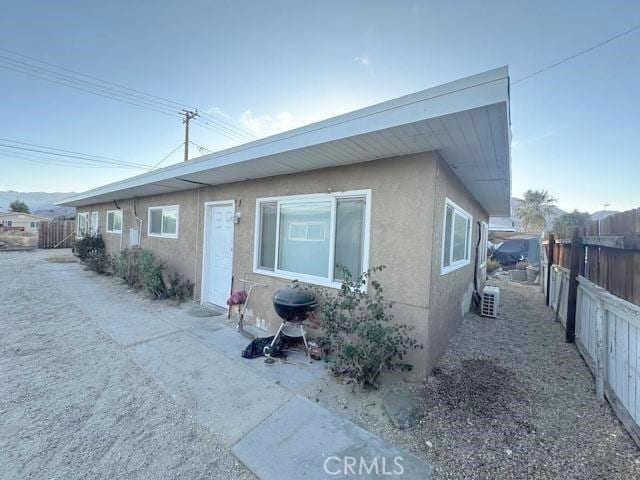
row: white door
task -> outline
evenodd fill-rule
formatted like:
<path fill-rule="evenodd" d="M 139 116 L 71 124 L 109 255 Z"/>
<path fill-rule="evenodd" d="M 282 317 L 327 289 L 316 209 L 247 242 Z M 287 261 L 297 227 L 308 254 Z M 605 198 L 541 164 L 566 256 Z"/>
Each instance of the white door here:
<path fill-rule="evenodd" d="M 229 296 L 232 276 L 234 230 L 234 207 L 232 203 L 223 205 L 210 205 L 210 210 L 207 240 L 207 261 L 205 302 L 226 308 L 226 302 Z"/>

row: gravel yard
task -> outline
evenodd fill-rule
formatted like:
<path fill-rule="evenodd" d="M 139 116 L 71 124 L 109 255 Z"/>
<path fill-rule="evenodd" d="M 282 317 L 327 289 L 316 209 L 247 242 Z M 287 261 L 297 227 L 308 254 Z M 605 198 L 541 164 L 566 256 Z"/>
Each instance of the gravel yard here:
<path fill-rule="evenodd" d="M 544 302 L 538 288 L 495 280 L 501 289 L 501 317 L 495 320 L 469 314 L 427 384 L 409 386 L 424 403 L 426 414 L 419 425 L 405 430 L 399 430 L 391 426 L 382 407 L 381 392 L 364 392 L 327 385 L 316 395 L 322 402 L 373 432 L 433 464 L 438 479 L 640 479 L 640 452 L 608 405 L 600 406 L 596 399 L 593 378 L 573 344 L 564 344 L 564 331 Z"/>
<path fill-rule="evenodd" d="M 55 277 L 48 274 L 51 268 L 65 269 L 65 265 L 44 262 L 51 252 L 0 252 L 0 297 L 3 307 L 0 335 L 0 477 L 9 479 L 162 478 L 245 479 L 254 478 L 222 445 L 210 431 L 200 426 L 157 385 L 129 360 L 124 352 L 68 299 L 75 294 L 64 289 L 64 275 Z"/>

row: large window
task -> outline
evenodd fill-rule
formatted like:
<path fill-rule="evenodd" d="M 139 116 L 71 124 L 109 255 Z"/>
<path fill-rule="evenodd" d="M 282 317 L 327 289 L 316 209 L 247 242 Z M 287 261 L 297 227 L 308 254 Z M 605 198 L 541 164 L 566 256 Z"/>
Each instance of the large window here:
<path fill-rule="evenodd" d="M 149 208 L 148 223 L 148 235 L 151 236 L 171 238 L 178 238 L 178 230 L 179 208 L 177 205 L 170 206 L 154 207 Z"/>
<path fill-rule="evenodd" d="M 106 231 L 109 233 L 113 233 L 122 234 L 122 210 L 111 210 L 107 212 L 106 221 Z"/>
<path fill-rule="evenodd" d="M 322 285 L 339 286 L 345 268 L 355 277 L 366 270 L 368 261 L 368 247 L 370 191 L 359 191 L 258 199 L 256 211 L 256 236 L 254 266 L 255 272 L 286 278 L 294 279 Z"/>
<path fill-rule="evenodd" d="M 441 274 L 445 274 L 470 264 L 471 242 L 471 234 L 472 216 L 447 198 L 445 206 L 442 265 L 441 268 Z"/>
<path fill-rule="evenodd" d="M 76 214 L 77 228 L 77 238 L 84 238 L 89 231 L 89 212 L 84 212 Z"/>

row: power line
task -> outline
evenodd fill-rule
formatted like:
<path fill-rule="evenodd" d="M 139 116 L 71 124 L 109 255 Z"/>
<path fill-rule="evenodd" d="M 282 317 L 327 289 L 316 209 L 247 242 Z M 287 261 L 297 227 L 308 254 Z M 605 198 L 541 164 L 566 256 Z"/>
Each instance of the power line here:
<path fill-rule="evenodd" d="M 577 53 L 558 61 L 530 74 L 511 82 L 512 85 L 523 81 L 547 71 L 562 64 L 578 57 L 616 40 L 633 32 L 640 29 L 640 25 L 636 25 L 628 30 L 607 39 L 588 48 L 578 52 Z"/>
<path fill-rule="evenodd" d="M 255 140 L 255 137 L 253 138 L 244 137 L 229 130 L 223 126 L 217 126 L 210 123 L 209 121 L 201 119 L 199 120 L 196 119 L 195 121 L 199 126 L 208 130 L 213 131 L 220 133 L 220 129 L 225 132 L 227 137 L 237 141 L 244 142 L 251 141 Z"/>
<path fill-rule="evenodd" d="M 93 86 L 86 82 L 78 82 L 71 77 L 62 76 L 55 73 L 43 73 L 37 70 L 31 70 L 25 67 L 19 66 L 3 64 L 0 58 L 0 68 L 2 68 L 60 85 L 94 95 L 114 100 L 169 116 L 174 117 L 180 115 L 177 111 L 169 110 L 164 104 L 158 104 L 154 105 L 153 102 L 106 88 Z M 245 142 L 254 139 L 244 137 L 223 126 L 215 125 L 203 120 L 203 123 L 199 125 L 211 131 L 229 138 L 235 141 Z"/>
<path fill-rule="evenodd" d="M 118 101 L 142 108 L 143 108 L 174 117 L 177 115 L 177 112 L 171 113 L 157 109 L 141 104 L 130 101 L 114 96 L 101 93 L 77 86 L 70 82 L 65 83 L 49 78 L 45 76 L 39 75 L 0 64 L 0 68 L 7 69 L 33 77 L 48 81 L 55 84 L 78 90 L 101 97 Z"/>
<path fill-rule="evenodd" d="M 26 70 L 31 73 L 53 77 L 57 79 L 75 84 L 109 94 L 116 95 L 120 97 L 138 102 L 147 104 L 154 107 L 161 108 L 165 108 L 174 113 L 175 107 L 165 103 L 149 100 L 139 95 L 121 92 L 110 87 L 106 87 L 98 83 L 79 79 L 69 75 L 35 65 L 24 62 L 0 55 L 0 62 L 8 63 L 12 67 Z"/>
<path fill-rule="evenodd" d="M 149 171 L 153 170 L 156 168 L 166 160 L 185 144 L 182 142 L 177 146 L 168 154 L 162 159 L 149 169 Z"/>
<path fill-rule="evenodd" d="M 82 154 L 68 154 L 32 148 L 19 146 L 16 145 L 0 144 L 0 147 L 8 148 L 38 153 L 42 153 L 59 157 L 78 159 L 92 162 L 101 163 L 124 167 L 147 168 L 150 166 L 129 162 L 117 161 L 103 160 L 89 157 Z"/>
<path fill-rule="evenodd" d="M 76 168 L 95 169 L 124 168 L 141 168 L 139 167 L 114 166 L 102 165 L 94 165 L 82 164 L 70 161 L 58 160 L 50 160 L 45 157 L 34 157 L 22 155 L 23 154 L 10 153 L 0 150 L 0 157 L 6 157 L 13 158 L 30 162 L 53 166 L 70 167 Z"/>
<path fill-rule="evenodd" d="M 124 161 L 113 158 L 97 155 L 81 153 L 76 151 L 61 149 L 60 148 L 26 142 L 20 141 L 4 138 L 0 138 L 0 141 L 2 141 L 22 145 L 27 145 L 27 146 L 43 148 L 50 150 L 67 153 L 86 156 L 86 157 L 90 157 L 117 162 L 122 162 Z M 134 162 L 128 162 L 124 162 L 134 164 Z M 144 166 L 143 164 L 139 166 Z"/>
<path fill-rule="evenodd" d="M 200 150 L 201 154 L 204 151 L 206 151 L 210 153 L 214 153 L 214 151 L 202 145 L 198 144 L 193 141 L 190 140 L 189 144 L 190 143 Z"/>
<path fill-rule="evenodd" d="M 80 79 L 60 72 L 35 65 L 9 57 L 0 55 L 1 61 L 5 62 L 1 67 L 38 78 L 60 84 L 59 81 L 65 81 L 64 86 L 84 91 L 88 88 L 101 92 L 100 96 L 104 96 L 143 108 L 170 110 L 161 113 L 176 115 L 178 108 L 188 108 L 193 110 L 194 108 L 180 102 L 128 87 L 120 84 L 45 61 L 4 48 L 0 47 L 1 51 L 26 59 L 105 84 L 105 85 Z M 215 117 L 208 113 L 203 114 L 214 124 L 205 122 L 217 133 L 227 136 L 231 134 L 235 135 L 234 141 L 240 138 L 244 141 L 256 139 L 254 135 L 224 119 Z M 58 81 L 51 80 L 50 75 Z M 98 94 L 91 90 L 89 93 Z M 120 98 L 113 98 L 114 94 Z M 8 61 L 10 66 L 6 66 Z"/>

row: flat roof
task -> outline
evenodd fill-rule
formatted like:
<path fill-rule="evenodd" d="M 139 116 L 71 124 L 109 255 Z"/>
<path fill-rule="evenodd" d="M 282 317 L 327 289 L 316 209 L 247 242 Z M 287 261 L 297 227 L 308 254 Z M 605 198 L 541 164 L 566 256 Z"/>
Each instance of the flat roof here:
<path fill-rule="evenodd" d="M 44 220 L 50 220 L 50 218 L 40 216 L 29 213 L 17 212 L 1 212 L 0 210 L 0 216 L 14 216 L 25 217 L 29 217 L 33 219 Z"/>
<path fill-rule="evenodd" d="M 77 194 L 59 201 L 56 205 L 79 207 L 99 203 L 187 190 L 199 186 L 210 186 L 344 165 L 436 150 L 490 215 L 509 215 L 511 189 L 509 84 L 508 67 L 495 69 L 318 122 L 309 125 L 152 171 Z"/>

